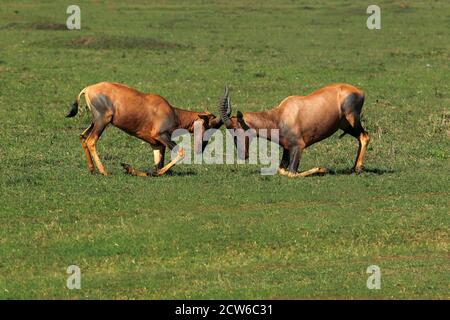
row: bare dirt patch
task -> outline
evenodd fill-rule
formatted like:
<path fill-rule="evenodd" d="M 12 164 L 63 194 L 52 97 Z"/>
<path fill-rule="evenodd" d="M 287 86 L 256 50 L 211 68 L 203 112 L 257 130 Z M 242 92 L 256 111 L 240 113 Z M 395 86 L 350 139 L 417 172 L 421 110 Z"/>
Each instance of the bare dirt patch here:
<path fill-rule="evenodd" d="M 24 29 L 45 30 L 52 30 L 54 31 L 67 30 L 67 28 L 65 24 L 59 23 L 37 22 L 33 23 L 25 22 L 11 22 L 1 26 L 0 25 L 0 29 Z"/>
<path fill-rule="evenodd" d="M 98 37 L 100 36 L 83 36 L 78 38 L 71 40 L 71 45 L 83 48 L 104 49 L 131 49 L 135 48 L 144 49 L 150 49 L 154 50 L 163 49 L 185 49 L 189 47 L 189 46 L 157 40 L 156 39 L 148 38 L 122 37 L 106 36 Z"/>

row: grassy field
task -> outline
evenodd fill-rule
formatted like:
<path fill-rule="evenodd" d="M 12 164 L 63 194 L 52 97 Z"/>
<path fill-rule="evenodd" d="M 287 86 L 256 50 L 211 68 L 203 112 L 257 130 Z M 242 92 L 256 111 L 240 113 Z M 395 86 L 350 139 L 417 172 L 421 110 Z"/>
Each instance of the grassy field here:
<path fill-rule="evenodd" d="M 77 1 L 81 9 L 81 31 L 65 31 L 66 1 L 2 1 L 0 8 L 0 155 L 1 165 L 0 226 L 0 299 L 43 298 L 128 298 L 132 299 L 213 298 L 375 298 L 450 298 L 449 214 L 450 208 L 450 3 L 446 1 L 380 1 L 382 30 L 367 30 L 366 3 L 350 1 L 223 1 L 156 2 L 126 1 Z M 73 99 L 84 86 L 102 81 L 122 82 L 146 92 L 156 92 L 166 97 L 173 105 L 189 109 L 214 111 L 225 84 L 231 87 L 235 110 L 258 111 L 277 105 L 287 95 L 303 95 L 332 82 L 348 82 L 367 92 L 362 121 L 372 138 L 366 160 L 366 172 L 358 176 L 349 173 L 357 152 L 357 141 L 349 136 L 338 140 L 338 134 L 304 151 L 300 169 L 323 166 L 333 169 L 333 175 L 297 179 L 259 175 L 259 165 L 179 165 L 169 177 L 141 178 L 124 175 L 119 164 L 123 161 L 144 169 L 154 166 L 150 146 L 110 126 L 97 145 L 109 177 L 89 174 L 78 137 L 91 121 L 87 111 L 71 119 L 64 118 Z M 66 268 L 73 264 L 80 266 L 82 274 L 82 290 L 66 289 Z M 367 266 L 375 264 L 381 268 L 381 290 L 367 290 Z"/>

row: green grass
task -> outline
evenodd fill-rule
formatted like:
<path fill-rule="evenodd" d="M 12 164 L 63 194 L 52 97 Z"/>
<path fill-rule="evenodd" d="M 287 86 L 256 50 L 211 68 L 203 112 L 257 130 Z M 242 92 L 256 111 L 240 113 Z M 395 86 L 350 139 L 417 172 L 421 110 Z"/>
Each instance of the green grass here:
<path fill-rule="evenodd" d="M 175 298 L 449 298 L 450 118 L 450 4 L 446 1 L 378 1 L 382 16 L 382 30 L 366 29 L 366 4 L 350 1 L 316 1 L 306 4 L 295 1 L 226 1 L 155 2 L 149 5 L 139 1 L 80 1 L 82 31 L 66 31 L 57 26 L 65 23 L 67 2 L 3 1 L 0 7 L 0 158 L 1 162 L 0 229 L 0 298 L 98 298 L 166 299 Z M 366 160 L 367 171 L 359 176 L 346 173 L 356 157 L 357 143 L 353 138 L 334 136 L 304 151 L 300 167 L 326 166 L 336 174 L 300 179 L 259 175 L 259 165 L 178 165 L 170 177 L 140 178 L 123 175 L 120 165 L 123 161 L 142 168 L 153 167 L 152 151 L 146 144 L 112 127 L 105 132 L 97 147 L 110 176 L 89 175 L 78 137 L 91 121 L 87 112 L 72 119 L 63 118 L 72 100 L 84 86 L 102 81 L 120 81 L 145 92 L 156 92 L 166 97 L 173 105 L 193 110 L 214 109 L 225 84 L 230 84 L 235 110 L 256 111 L 274 106 L 286 96 L 306 94 L 331 82 L 348 82 L 366 91 L 363 124 L 372 137 Z M 82 290 L 66 289 L 66 268 L 73 263 L 82 268 Z M 366 268 L 373 263 L 381 267 L 382 290 L 368 290 Z"/>

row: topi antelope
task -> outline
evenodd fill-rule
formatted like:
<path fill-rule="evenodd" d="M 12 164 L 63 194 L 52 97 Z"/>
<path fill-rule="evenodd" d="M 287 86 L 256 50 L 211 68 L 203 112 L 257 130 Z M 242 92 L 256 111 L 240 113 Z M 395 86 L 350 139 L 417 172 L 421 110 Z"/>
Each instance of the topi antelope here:
<path fill-rule="evenodd" d="M 299 163 L 302 151 L 309 146 L 330 136 L 341 128 L 344 132 L 341 136 L 349 134 L 359 140 L 359 147 L 353 170 L 359 174 L 362 170 L 364 157 L 369 141 L 369 136 L 362 126 L 360 119 L 361 110 L 364 102 L 364 92 L 350 84 L 333 84 L 320 89 L 306 96 L 290 96 L 286 98 L 275 108 L 259 112 L 248 112 L 242 113 L 237 110 L 237 116 L 230 117 L 231 113 L 231 105 L 228 96 L 225 104 L 219 105 L 219 113 L 224 123 L 228 129 L 253 129 L 256 135 L 272 140 L 277 137 L 271 137 L 270 129 L 278 129 L 278 142 L 283 149 L 282 159 L 278 171 L 282 175 L 286 175 L 290 177 L 305 177 L 313 174 L 329 172 L 326 168 L 317 167 L 303 172 L 298 172 Z M 247 136 L 244 145 L 245 158 L 248 158 L 249 140 Z"/>
<path fill-rule="evenodd" d="M 162 175 L 184 157 L 184 149 L 176 145 L 171 139 L 172 132 L 177 129 L 186 129 L 192 133 L 194 129 L 194 122 L 201 121 L 202 132 L 195 140 L 195 152 L 201 153 L 209 141 L 203 141 L 203 136 L 206 130 L 212 128 L 219 128 L 223 123 L 220 117 L 215 116 L 209 112 L 197 112 L 179 109 L 171 106 L 167 100 L 156 94 L 145 94 L 120 83 L 101 82 L 87 87 L 80 92 L 66 117 L 73 117 L 77 114 L 81 96 L 85 95 L 86 103 L 92 114 L 93 120 L 91 124 L 80 136 L 80 141 L 86 157 L 88 168 L 91 173 L 95 172 L 94 162 L 101 174 L 108 175 L 96 151 L 96 144 L 107 125 L 111 124 L 132 135 L 149 143 L 154 151 L 154 160 L 156 167 L 156 175 Z M 177 151 L 177 157 L 164 167 L 164 155 L 166 148 Z M 151 176 L 150 172 L 143 172 L 133 168 L 126 164 L 122 164 L 127 173 L 139 176 Z M 224 105 L 227 95 L 221 100 Z"/>

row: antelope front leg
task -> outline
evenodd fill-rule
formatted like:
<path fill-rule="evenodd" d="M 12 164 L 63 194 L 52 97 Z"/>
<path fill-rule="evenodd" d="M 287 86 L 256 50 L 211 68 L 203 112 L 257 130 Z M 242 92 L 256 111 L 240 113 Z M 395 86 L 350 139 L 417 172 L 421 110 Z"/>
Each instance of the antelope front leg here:
<path fill-rule="evenodd" d="M 279 174 L 284 176 L 293 177 L 305 177 L 310 176 L 316 174 L 324 174 L 329 172 L 330 171 L 326 168 L 320 167 L 316 167 L 309 170 L 301 172 L 290 172 L 282 168 L 279 168 L 278 171 Z"/>
<path fill-rule="evenodd" d="M 150 176 L 152 175 L 148 172 L 146 172 L 136 169 L 125 163 L 123 163 L 121 164 L 126 173 L 131 175 L 136 176 L 145 177 Z"/>
<path fill-rule="evenodd" d="M 158 147 L 154 147 L 153 154 L 154 152 L 154 163 L 157 171 L 161 170 L 164 166 L 164 160 L 165 150 L 166 150 L 165 146 L 156 146 Z"/>
<path fill-rule="evenodd" d="M 295 145 L 297 146 L 290 147 L 289 149 L 284 149 L 283 154 L 282 161 L 278 170 L 278 172 L 280 175 L 292 177 L 296 174 L 297 174 L 297 170 L 299 166 L 299 163 L 301 155 L 301 150 L 300 146 Z"/>
<path fill-rule="evenodd" d="M 289 160 L 288 170 L 285 170 L 281 165 L 277 172 L 281 175 L 291 177 L 305 177 L 316 174 L 322 174 L 330 172 L 328 169 L 321 167 L 316 167 L 306 171 L 301 172 L 297 172 L 299 166 L 301 154 L 301 148 L 297 146 L 290 149 L 289 152 L 290 155 Z M 283 160 L 285 160 L 285 155 L 283 152 Z M 283 164 L 287 163 L 282 161 L 282 165 Z"/>
<path fill-rule="evenodd" d="M 153 148 L 154 158 L 154 162 L 156 169 L 156 173 L 147 172 L 136 169 L 129 165 L 125 163 L 121 164 L 126 173 L 131 175 L 145 177 L 158 175 L 158 171 L 162 169 L 164 166 L 164 162 L 165 146 L 163 145 L 157 145 L 151 144 L 152 148 Z"/>
<path fill-rule="evenodd" d="M 181 147 L 180 146 L 177 155 L 177 157 L 170 162 L 165 166 L 164 167 L 157 171 L 157 176 L 165 174 L 171 167 L 172 167 L 178 162 L 184 158 L 185 152 L 183 148 Z"/>
<path fill-rule="evenodd" d="M 171 150 L 178 148 L 178 150 L 176 158 L 171 161 L 165 166 L 162 168 L 158 170 L 156 174 L 159 176 L 164 174 L 172 167 L 178 162 L 184 158 L 185 154 L 185 152 L 183 148 L 177 145 L 177 144 L 170 140 L 170 137 L 166 134 L 162 134 L 156 139 L 160 142 L 166 147 L 167 147 Z"/>
<path fill-rule="evenodd" d="M 291 173 L 287 176 L 292 177 L 305 177 L 310 176 L 316 174 L 324 174 L 329 172 L 330 171 L 326 168 L 320 167 L 316 167 L 309 170 L 296 173 Z"/>

